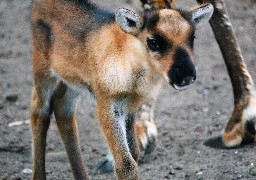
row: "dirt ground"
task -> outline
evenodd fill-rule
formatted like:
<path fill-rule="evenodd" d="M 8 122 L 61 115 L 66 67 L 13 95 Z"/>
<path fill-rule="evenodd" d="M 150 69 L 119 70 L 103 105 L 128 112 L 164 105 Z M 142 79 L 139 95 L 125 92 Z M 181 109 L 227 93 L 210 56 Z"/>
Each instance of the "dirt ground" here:
<path fill-rule="evenodd" d="M 222 132 L 232 112 L 233 106 L 233 95 L 230 81 L 225 66 L 209 25 L 199 30 L 196 35 L 195 48 L 195 54 L 198 72 L 196 84 L 189 89 L 180 92 L 165 84 L 156 106 L 155 113 L 155 121 L 158 127 L 159 134 L 156 149 L 151 155 L 142 159 L 139 167 L 141 179 L 217 179 L 221 180 L 236 179 L 256 179 L 256 144 L 245 145 L 235 149 L 224 149 L 218 143 L 218 137 Z M 0 0 L 0 7 L 0 179 L 30 179 L 32 174 L 23 172 L 32 168 L 30 127 L 28 121 L 31 96 L 31 90 L 33 86 L 30 39 L 31 33 L 30 22 L 31 0 Z M 100 174 L 95 171 L 95 165 L 107 154 L 107 147 L 95 116 L 95 104 L 89 94 L 85 93 L 80 101 L 78 112 L 78 123 L 81 146 L 89 171 L 92 180 L 105 179 L 115 179 L 114 174 Z M 252 0 L 229 0 L 226 5 L 245 59 L 254 80 L 256 83 L 256 2 Z M 47 141 L 46 170 L 48 179 L 73 179 L 69 164 L 58 132 L 54 118 L 52 118 Z M 139 10 L 140 3 L 127 4 L 128 1 L 104 0 L 97 0 L 104 7 L 115 10 L 119 7 L 134 7 Z M 178 7 L 190 7 L 195 5 L 195 1 L 178 0 Z M 15 125 L 9 124 L 18 121 L 22 121 L 23 125 Z"/>

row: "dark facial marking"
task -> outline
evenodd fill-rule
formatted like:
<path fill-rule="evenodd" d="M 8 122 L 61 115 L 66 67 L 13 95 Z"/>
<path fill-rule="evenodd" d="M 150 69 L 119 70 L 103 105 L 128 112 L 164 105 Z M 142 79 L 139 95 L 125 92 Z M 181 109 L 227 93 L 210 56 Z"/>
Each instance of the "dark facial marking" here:
<path fill-rule="evenodd" d="M 191 61 L 191 60 L 188 53 L 187 52 L 184 48 L 180 47 L 176 50 L 176 52 L 174 58 L 175 64 L 178 66 L 183 66 L 185 62 L 186 63 Z"/>
<path fill-rule="evenodd" d="M 154 30 L 159 20 L 159 16 L 157 12 L 158 11 L 152 11 L 154 10 L 147 12 L 144 17 L 145 27 L 150 30 Z"/>
<path fill-rule="evenodd" d="M 164 38 L 158 35 L 153 35 L 153 37 L 152 38 L 148 38 L 147 40 L 147 44 L 150 50 L 154 52 L 158 52 L 162 54 L 166 52 L 172 45 L 171 42 L 166 41 Z"/>
<path fill-rule="evenodd" d="M 188 53 L 184 48 L 181 47 L 177 49 L 174 56 L 174 63 L 172 66 L 172 67 L 169 72 L 169 77 L 171 77 L 172 81 L 178 84 L 182 82 L 183 78 L 188 77 L 195 77 L 196 75 L 195 66 L 194 66 L 190 57 Z"/>

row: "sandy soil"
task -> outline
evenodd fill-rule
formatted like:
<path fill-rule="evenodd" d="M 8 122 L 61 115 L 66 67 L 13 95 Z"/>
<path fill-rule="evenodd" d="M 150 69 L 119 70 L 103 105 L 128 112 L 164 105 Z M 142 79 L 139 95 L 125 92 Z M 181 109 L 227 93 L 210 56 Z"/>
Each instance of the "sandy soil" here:
<path fill-rule="evenodd" d="M 229 78 L 225 66 L 209 25 L 197 32 L 195 46 L 195 56 L 197 60 L 198 79 L 195 85 L 188 90 L 180 92 L 167 85 L 163 89 L 156 106 L 155 119 L 159 131 L 159 135 L 156 149 L 149 157 L 142 159 L 139 166 L 141 179 L 232 179 L 256 179 L 256 158 L 255 154 L 256 144 L 246 145 L 236 149 L 223 149 L 218 143 L 218 138 L 225 126 L 233 110 L 233 95 Z M 29 118 L 29 110 L 33 83 L 32 74 L 30 36 L 30 25 L 29 25 L 31 6 L 30 0 L 0 0 L 0 7 L 0 179 L 30 179 L 32 174 L 22 173 L 25 168 L 31 169 L 31 137 L 29 123 L 10 127 L 10 123 L 17 121 L 27 122 Z M 82 149 L 87 164 L 90 172 L 91 179 L 115 179 L 114 174 L 100 174 L 95 171 L 95 165 L 107 154 L 107 147 L 95 116 L 94 103 L 88 94 L 84 94 L 80 101 L 78 113 L 78 124 Z M 233 0 L 227 2 L 227 8 L 245 59 L 255 82 L 256 80 L 256 2 L 252 0 Z M 53 117 L 50 128 L 47 143 L 46 168 L 48 179 L 73 179 L 69 164 Z M 119 7 L 139 7 L 139 3 L 129 4 L 124 1 L 97 0 L 106 8 L 115 9 Z M 196 3 L 180 0 L 178 6 L 190 7 Z"/>

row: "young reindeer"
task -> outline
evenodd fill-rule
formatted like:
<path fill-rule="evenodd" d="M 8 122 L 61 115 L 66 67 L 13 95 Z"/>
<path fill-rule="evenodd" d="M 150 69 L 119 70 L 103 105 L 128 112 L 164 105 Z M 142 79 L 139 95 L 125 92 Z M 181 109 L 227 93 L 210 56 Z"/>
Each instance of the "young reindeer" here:
<path fill-rule="evenodd" d="M 83 89 L 89 89 L 94 95 L 97 102 L 97 115 L 114 160 L 116 176 L 120 179 L 138 179 L 138 170 L 137 163 L 139 155 L 139 148 L 140 134 L 145 133 L 143 127 L 135 123 L 135 115 L 140 105 L 146 101 L 154 101 L 163 79 L 167 80 L 175 89 L 181 90 L 195 82 L 196 74 L 192 53 L 195 29 L 209 20 L 213 12 L 212 4 L 206 4 L 189 11 L 162 9 L 147 12 L 141 16 L 130 10 L 121 8 L 115 14 L 98 8 L 85 0 L 35 0 L 32 11 L 32 37 L 34 76 L 35 86 L 33 92 L 31 112 L 31 124 L 33 140 L 33 153 L 34 157 L 33 180 L 46 179 L 45 170 L 45 151 L 47 131 L 50 123 L 50 117 L 53 111 L 64 143 L 75 179 L 89 179 L 88 174 L 84 164 L 78 138 L 76 119 L 76 108 L 78 98 Z"/>

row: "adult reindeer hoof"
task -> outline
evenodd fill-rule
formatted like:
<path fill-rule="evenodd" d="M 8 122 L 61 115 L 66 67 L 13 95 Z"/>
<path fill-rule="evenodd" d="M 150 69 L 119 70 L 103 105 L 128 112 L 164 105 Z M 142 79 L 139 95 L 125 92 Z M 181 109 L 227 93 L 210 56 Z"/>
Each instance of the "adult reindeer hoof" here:
<path fill-rule="evenodd" d="M 110 173 L 114 172 L 114 160 L 112 156 L 110 155 L 106 155 L 106 157 L 101 161 L 97 164 L 96 168 L 96 172 L 98 172 L 102 174 L 106 173 Z"/>
<path fill-rule="evenodd" d="M 254 142 L 256 133 L 255 129 L 256 115 L 256 98 L 254 98 L 256 97 L 250 98 L 248 105 L 244 105 L 244 103 L 239 104 L 236 106 L 232 116 L 226 127 L 222 138 L 224 143 L 226 147 L 234 147 L 238 146 L 242 143 L 250 143 Z"/>

